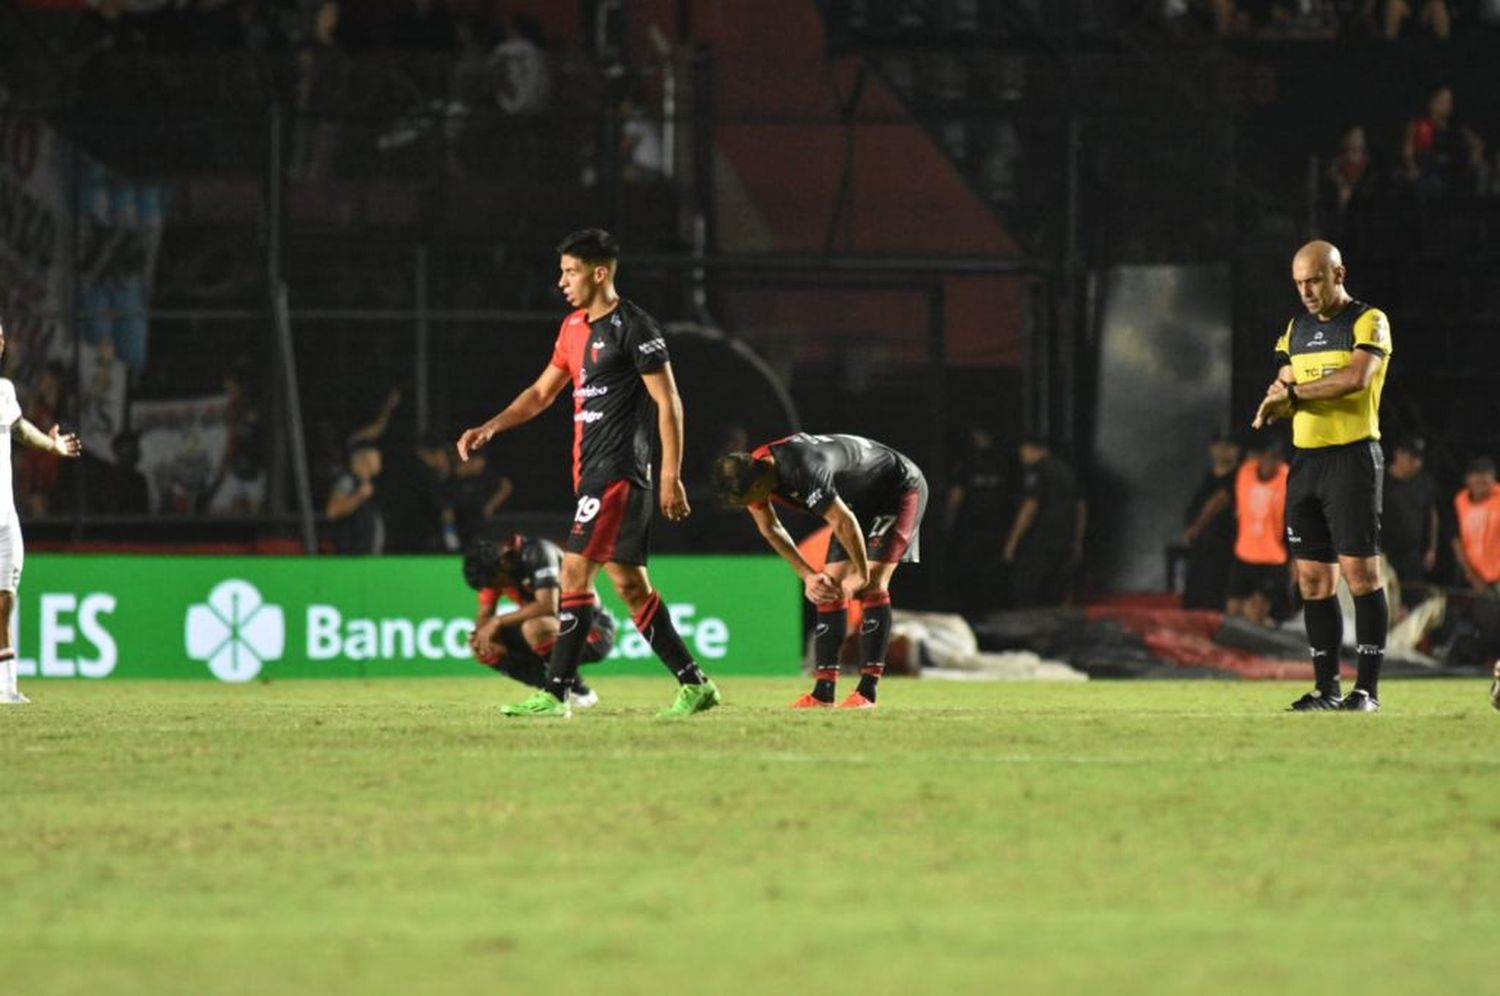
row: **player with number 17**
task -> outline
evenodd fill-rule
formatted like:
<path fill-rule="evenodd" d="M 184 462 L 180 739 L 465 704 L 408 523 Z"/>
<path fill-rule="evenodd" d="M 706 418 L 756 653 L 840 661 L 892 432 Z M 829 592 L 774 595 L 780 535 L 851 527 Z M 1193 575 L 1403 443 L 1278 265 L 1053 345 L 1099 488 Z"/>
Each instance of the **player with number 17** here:
<path fill-rule="evenodd" d="M 548 663 L 547 686 L 525 701 L 501 707 L 506 716 L 556 718 L 570 715 L 567 692 L 573 686 L 598 607 L 595 585 L 598 571 L 603 567 L 631 612 L 637 628 L 680 683 L 676 699 L 662 716 L 685 716 L 711 709 L 720 702 L 720 693 L 694 660 L 648 577 L 646 567 L 652 511 L 652 426 L 661 441 L 660 510 L 671 521 L 684 519 L 691 513 L 681 476 L 683 412 L 661 327 L 645 310 L 618 295 L 614 284 L 620 252 L 614 237 L 598 228 L 571 233 L 560 245 L 560 290 L 575 310 L 563 321 L 550 362 L 533 384 L 493 418 L 463 433 L 455 445 L 462 460 L 496 436 L 536 417 L 571 383 L 574 402 L 573 475 L 577 502 L 561 568 L 559 632 Z"/>
<path fill-rule="evenodd" d="M 918 561 L 919 529 L 928 498 L 928 486 L 917 464 L 895 449 L 861 436 L 796 434 L 745 452 L 726 454 L 715 463 L 713 475 L 716 491 L 730 505 L 747 508 L 767 543 L 792 566 L 804 583 L 806 597 L 818 607 L 814 638 L 815 688 L 792 704 L 797 709 L 833 708 L 838 674 L 838 655 L 848 627 L 848 598 L 858 598 L 864 611 L 860 631 L 860 679 L 857 689 L 837 707 L 843 709 L 873 709 L 890 639 L 892 614 L 889 585 L 898 564 Z M 825 569 L 815 569 L 804 557 L 772 507 L 772 502 L 826 519 L 832 530 Z"/>

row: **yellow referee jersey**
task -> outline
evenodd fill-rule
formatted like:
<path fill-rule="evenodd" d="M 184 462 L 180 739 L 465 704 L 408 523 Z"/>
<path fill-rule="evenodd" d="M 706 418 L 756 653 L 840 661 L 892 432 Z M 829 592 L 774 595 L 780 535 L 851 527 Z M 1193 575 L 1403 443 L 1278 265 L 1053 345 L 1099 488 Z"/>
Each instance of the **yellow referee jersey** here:
<path fill-rule="evenodd" d="M 1310 382 L 1347 365 L 1356 349 L 1370 350 L 1383 358 L 1368 387 L 1340 398 L 1299 401 L 1293 417 L 1293 444 L 1302 450 L 1380 439 L 1378 411 L 1392 345 L 1390 323 L 1383 311 L 1355 300 L 1326 322 L 1310 312 L 1292 319 L 1276 346 L 1277 366 L 1291 365 L 1296 383 Z"/>

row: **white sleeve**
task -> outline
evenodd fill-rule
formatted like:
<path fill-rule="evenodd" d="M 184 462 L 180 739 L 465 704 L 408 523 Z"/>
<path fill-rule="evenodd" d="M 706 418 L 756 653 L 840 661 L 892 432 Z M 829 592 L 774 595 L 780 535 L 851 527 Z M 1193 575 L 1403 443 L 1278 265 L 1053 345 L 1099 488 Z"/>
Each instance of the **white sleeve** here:
<path fill-rule="evenodd" d="M 14 385 L 9 379 L 0 379 L 0 427 L 10 428 L 21 418 L 22 412 L 17 399 Z"/>

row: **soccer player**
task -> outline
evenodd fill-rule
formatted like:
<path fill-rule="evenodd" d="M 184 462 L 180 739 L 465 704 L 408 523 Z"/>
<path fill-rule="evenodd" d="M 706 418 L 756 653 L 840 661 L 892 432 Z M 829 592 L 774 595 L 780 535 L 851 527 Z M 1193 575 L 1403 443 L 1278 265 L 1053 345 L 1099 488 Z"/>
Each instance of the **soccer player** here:
<path fill-rule="evenodd" d="M 620 247 L 612 235 L 597 228 L 571 233 L 558 247 L 561 272 L 558 286 L 575 310 L 562 322 L 551 359 L 534 383 L 491 419 L 464 432 L 456 443 L 461 461 L 496 436 L 536 417 L 571 383 L 574 402 L 573 474 L 577 504 L 561 569 L 559 633 L 549 661 L 547 686 L 523 702 L 501 708 L 509 716 L 564 717 L 571 715 L 566 694 L 573 685 L 596 614 L 596 577 L 603 567 L 628 606 L 639 631 L 680 683 L 676 699 L 663 716 L 686 716 L 715 707 L 721 695 L 687 650 L 646 571 L 652 508 L 652 427 L 661 441 L 660 509 L 673 522 L 691 513 L 681 476 L 683 413 L 662 331 L 650 314 L 619 295 L 615 287 Z"/>
<path fill-rule="evenodd" d="M 23 564 L 24 552 L 21 530 L 15 505 L 11 464 L 11 447 L 16 440 L 31 448 L 55 453 L 61 457 L 76 458 L 81 454 L 82 446 L 76 434 L 63 434 L 56 424 L 45 434 L 22 416 L 14 385 L 8 378 L 0 377 L 0 429 L 7 438 L 0 442 L 0 704 L 25 704 L 30 700 L 18 690 L 16 652 L 12 644 L 10 626 Z M 4 322 L 0 318 L 0 358 L 5 350 Z"/>
<path fill-rule="evenodd" d="M 833 707 L 838 675 L 838 653 L 848 629 L 848 597 L 858 597 L 864 610 L 860 633 L 861 675 L 857 689 L 837 707 L 847 709 L 875 709 L 878 683 L 883 674 L 892 621 L 889 585 L 898 563 L 919 560 L 919 529 L 929 495 L 926 480 L 914 462 L 889 446 L 855 435 L 813 435 L 800 433 L 761 446 L 752 451 L 726 454 L 713 467 L 715 491 L 729 504 L 747 508 L 765 541 L 799 574 L 807 598 L 818 607 L 814 634 L 815 686 L 791 706 L 802 710 Z M 772 508 L 772 501 L 824 518 L 832 529 L 825 571 L 817 571 L 808 563 Z"/>
<path fill-rule="evenodd" d="M 1286 530 L 1300 588 L 1315 675 L 1315 689 L 1292 704 L 1294 711 L 1336 710 L 1371 712 L 1379 710 L 1378 683 L 1384 655 L 1389 609 L 1384 589 L 1379 546 L 1383 463 L 1379 440 L 1379 404 L 1393 343 L 1389 320 L 1381 310 L 1352 298 L 1345 285 L 1346 271 L 1338 249 L 1326 241 L 1304 244 L 1292 261 L 1292 277 L 1307 312 L 1292 319 L 1276 346 L 1278 370 L 1252 421 L 1256 429 L 1279 418 L 1292 417 L 1295 453 L 1287 485 Z M 1356 686 L 1348 697 L 1342 697 L 1338 662 L 1344 624 L 1334 591 L 1342 574 L 1354 601 L 1358 669 Z"/>
<path fill-rule="evenodd" d="M 559 589 L 563 551 L 547 539 L 515 535 L 503 543 L 482 539 L 469 548 L 462 561 L 465 582 L 478 592 L 479 610 L 469 644 L 477 660 L 486 666 L 534 688 L 546 688 L 547 661 L 559 633 Z M 593 625 L 582 656 L 582 663 L 593 663 L 607 658 L 615 642 L 614 618 L 596 605 Z M 578 676 L 567 691 L 570 706 L 584 709 L 597 703 L 598 695 Z M 503 594 L 518 604 L 515 609 L 501 614 L 496 607 Z"/>

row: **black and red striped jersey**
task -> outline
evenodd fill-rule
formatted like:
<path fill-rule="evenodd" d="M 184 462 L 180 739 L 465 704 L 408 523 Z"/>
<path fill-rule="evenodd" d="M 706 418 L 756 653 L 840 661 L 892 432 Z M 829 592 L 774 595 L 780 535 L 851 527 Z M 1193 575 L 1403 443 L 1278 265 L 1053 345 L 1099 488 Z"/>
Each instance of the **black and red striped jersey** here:
<path fill-rule="evenodd" d="M 622 298 L 614 310 L 591 323 L 582 309 L 570 314 L 562 324 L 550 363 L 568 373 L 573 381 L 574 412 L 573 470 L 575 490 L 585 481 L 595 484 L 624 479 L 643 487 L 650 487 L 656 407 L 642 376 L 663 368 L 670 359 L 660 324 L 636 304 Z"/>
<path fill-rule="evenodd" d="M 922 483 L 922 473 L 913 461 L 893 448 L 864 437 L 844 434 L 820 435 L 799 433 L 758 447 L 751 455 L 759 459 L 770 455 L 776 463 L 777 483 L 770 496 L 783 503 L 821 516 L 837 497 L 853 509 L 873 500 L 915 489 Z"/>
<path fill-rule="evenodd" d="M 480 590 L 478 597 L 481 607 L 491 611 L 503 595 L 522 606 L 535 601 L 539 590 L 560 588 L 560 572 L 563 552 L 556 544 L 546 539 L 516 535 L 505 546 L 519 551 L 519 565 L 516 577 L 508 579 L 510 583 L 503 587 L 487 587 Z"/>

